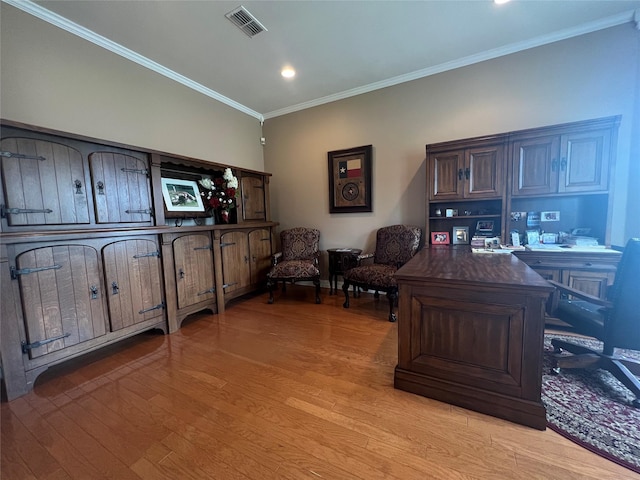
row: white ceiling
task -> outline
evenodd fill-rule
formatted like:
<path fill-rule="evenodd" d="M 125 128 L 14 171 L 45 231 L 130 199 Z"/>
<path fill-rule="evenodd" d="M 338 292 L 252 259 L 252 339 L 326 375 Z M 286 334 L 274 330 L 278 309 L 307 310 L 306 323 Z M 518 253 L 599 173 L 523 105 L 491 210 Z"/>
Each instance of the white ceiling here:
<path fill-rule="evenodd" d="M 492 0 L 458 1 L 333 1 L 151 0 L 117 1 L 93 0 L 40 1 L 2 0 L 13 5 L 261 119 L 276 116 L 559 40 L 620 24 L 640 21 L 640 1 L 599 1 L 515 0 L 503 5 L 495 5 Z M 225 14 L 242 4 L 267 28 L 251 39 L 225 18 Z M 293 80 L 283 80 L 280 69 L 287 64 L 295 67 L 297 74 Z"/>

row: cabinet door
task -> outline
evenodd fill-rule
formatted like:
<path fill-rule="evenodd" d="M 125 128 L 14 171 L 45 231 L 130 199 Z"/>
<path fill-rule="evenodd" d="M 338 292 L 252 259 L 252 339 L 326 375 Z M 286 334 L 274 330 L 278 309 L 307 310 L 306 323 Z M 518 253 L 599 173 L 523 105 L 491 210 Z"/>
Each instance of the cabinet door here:
<path fill-rule="evenodd" d="M 162 299 L 161 278 L 161 269 L 157 242 L 147 239 L 132 239 L 117 241 L 105 246 L 102 250 L 111 326 L 113 332 L 163 315 L 164 304 Z"/>
<path fill-rule="evenodd" d="M 261 283 L 266 282 L 266 278 L 271 266 L 271 256 L 272 252 L 271 243 L 271 235 L 269 229 L 257 229 L 248 233 L 250 256 L 251 284 L 255 285 Z"/>
<path fill-rule="evenodd" d="M 79 245 L 58 245 L 29 250 L 17 256 L 14 276 L 18 277 L 25 323 L 27 344 L 44 342 L 41 346 L 28 349 L 30 359 L 37 358 L 101 336 L 106 334 L 106 318 L 103 301 L 103 289 L 100 277 L 98 252 L 91 247 Z"/>
<path fill-rule="evenodd" d="M 503 191 L 504 163 L 504 147 L 502 145 L 470 149 L 465 152 L 465 171 L 464 194 L 465 198 L 501 198 Z"/>
<path fill-rule="evenodd" d="M 152 214 L 150 188 L 149 173 L 147 161 L 128 155 L 109 152 L 95 152 L 89 155 L 94 194 L 97 223 L 151 223 Z"/>
<path fill-rule="evenodd" d="M 243 211 L 243 216 L 244 220 L 265 220 L 266 218 L 264 183 L 262 178 L 251 176 L 243 176 L 241 179 L 241 187 Z"/>
<path fill-rule="evenodd" d="M 5 195 L 3 213 L 9 225 L 41 225 L 84 224 L 89 223 L 89 211 L 86 192 L 84 163 L 80 152 L 64 145 L 47 141 L 24 138 L 5 138 L 0 142 L 2 174 Z"/>
<path fill-rule="evenodd" d="M 517 140 L 512 143 L 513 171 L 512 195 L 536 195 L 556 193 L 558 181 L 558 172 L 560 167 L 559 156 L 559 145 L 560 141 L 558 136 L 548 136 L 530 139 Z"/>
<path fill-rule="evenodd" d="M 173 248 L 178 304 L 179 309 L 207 300 L 215 298 L 215 284 L 213 266 L 213 256 L 211 240 L 209 234 L 191 234 L 177 237 L 173 243 Z"/>
<path fill-rule="evenodd" d="M 606 191 L 608 187 L 608 176 L 610 141 L 610 130 L 597 130 L 595 131 L 562 135 L 561 142 L 560 175 L 558 192 L 579 192 Z"/>
<path fill-rule="evenodd" d="M 220 239 L 222 256 L 221 260 L 223 272 L 223 287 L 225 295 L 230 295 L 235 291 L 247 287 L 250 283 L 250 277 L 249 254 L 247 233 L 239 231 L 234 231 L 223 234 Z"/>
<path fill-rule="evenodd" d="M 562 273 L 562 282 L 570 287 L 594 296 L 604 299 L 606 298 L 608 288 L 613 282 L 615 274 L 611 272 L 585 271 L 577 270 L 564 270 Z"/>
<path fill-rule="evenodd" d="M 464 171 L 464 151 L 456 151 L 439 154 L 432 154 L 429 159 L 430 178 L 429 195 L 431 200 L 439 200 L 463 198 L 464 193 L 463 189 Z"/>

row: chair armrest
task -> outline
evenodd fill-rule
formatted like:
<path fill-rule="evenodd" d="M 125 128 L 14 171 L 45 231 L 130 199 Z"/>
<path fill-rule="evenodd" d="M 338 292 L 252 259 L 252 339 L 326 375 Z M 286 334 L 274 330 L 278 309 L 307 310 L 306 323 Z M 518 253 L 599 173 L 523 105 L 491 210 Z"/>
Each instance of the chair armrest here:
<path fill-rule="evenodd" d="M 272 255 L 271 262 L 273 267 L 274 266 L 277 265 L 278 261 L 280 260 L 283 255 L 282 252 L 277 252 L 273 254 Z"/>
<path fill-rule="evenodd" d="M 575 289 L 566 285 L 557 282 L 552 280 L 548 280 L 548 282 L 558 289 L 561 293 L 565 293 L 576 297 L 591 303 L 602 306 L 606 308 L 611 308 L 614 306 L 611 302 Z"/>

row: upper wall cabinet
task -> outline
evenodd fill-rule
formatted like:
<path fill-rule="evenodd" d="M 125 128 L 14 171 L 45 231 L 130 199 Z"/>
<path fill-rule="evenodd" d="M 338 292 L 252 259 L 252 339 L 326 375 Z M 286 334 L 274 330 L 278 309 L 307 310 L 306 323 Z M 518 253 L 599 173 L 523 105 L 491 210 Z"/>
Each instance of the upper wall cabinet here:
<path fill-rule="evenodd" d="M 29 231 L 35 228 L 45 231 L 74 229 L 154 226 L 154 215 L 148 154 L 144 153 L 36 131 L 25 130 L 2 125 L 0 144 L 2 181 L 0 187 L 0 214 L 3 231 Z"/>
<path fill-rule="evenodd" d="M 2 177 L 4 193 L 2 203 L 1 214 L 9 226 L 87 224 L 90 220 L 86 184 L 87 174 L 81 153 L 75 149 L 55 142 L 28 138 L 13 137 L 0 140 Z"/>
<path fill-rule="evenodd" d="M 503 189 L 504 169 L 504 144 L 493 144 L 479 145 L 463 149 L 447 150 L 447 144 L 441 144 L 431 149 L 427 148 L 430 187 L 429 192 L 430 200 L 449 200 L 479 198 L 501 198 Z"/>
<path fill-rule="evenodd" d="M 569 132 L 555 135 L 544 135 L 543 131 L 534 137 L 524 133 L 521 138 L 516 135 L 512 140 L 513 175 L 512 182 L 512 194 L 517 196 L 524 195 L 543 195 L 561 193 L 572 193 L 608 191 L 608 174 L 612 137 L 613 133 L 611 128 Z"/>
<path fill-rule="evenodd" d="M 150 223 L 153 213 L 150 187 L 148 162 L 146 158 L 139 158 L 129 155 L 110 152 L 94 152 L 89 155 L 89 160 L 95 201 L 96 223 Z"/>
<path fill-rule="evenodd" d="M 266 218 L 265 185 L 263 177 L 251 175 L 243 175 L 241 179 L 241 193 L 242 199 L 243 217 L 245 221 L 253 221 L 251 220 L 264 221 Z"/>

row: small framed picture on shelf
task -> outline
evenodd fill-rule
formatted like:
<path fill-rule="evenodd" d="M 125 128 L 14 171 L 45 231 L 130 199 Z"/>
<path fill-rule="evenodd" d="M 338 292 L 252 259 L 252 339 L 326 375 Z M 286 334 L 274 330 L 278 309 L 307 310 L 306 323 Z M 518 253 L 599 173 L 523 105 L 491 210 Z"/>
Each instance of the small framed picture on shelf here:
<path fill-rule="evenodd" d="M 204 212 L 205 210 L 197 183 L 194 181 L 181 179 L 167 178 L 162 178 L 161 181 L 163 198 L 164 198 L 166 210 L 169 212 Z"/>
<path fill-rule="evenodd" d="M 476 235 L 485 235 L 489 236 L 493 233 L 494 225 L 494 221 L 490 220 L 479 220 L 476 225 Z"/>
<path fill-rule="evenodd" d="M 454 226 L 452 230 L 452 242 L 455 246 L 455 244 L 469 244 L 469 226 Z"/>
<path fill-rule="evenodd" d="M 431 232 L 431 243 L 434 245 L 446 245 L 450 244 L 450 239 L 449 232 Z"/>

